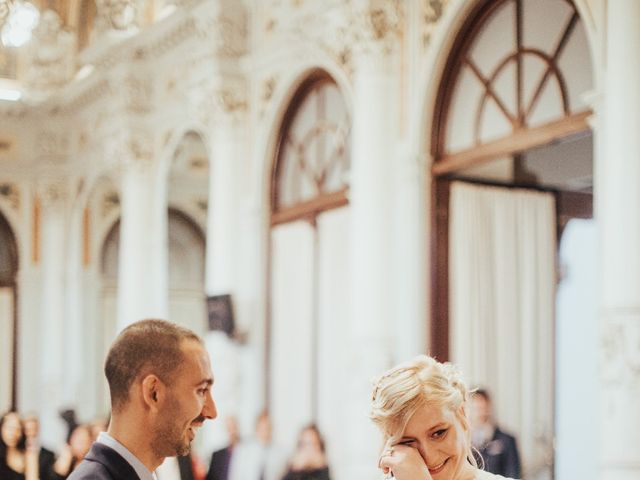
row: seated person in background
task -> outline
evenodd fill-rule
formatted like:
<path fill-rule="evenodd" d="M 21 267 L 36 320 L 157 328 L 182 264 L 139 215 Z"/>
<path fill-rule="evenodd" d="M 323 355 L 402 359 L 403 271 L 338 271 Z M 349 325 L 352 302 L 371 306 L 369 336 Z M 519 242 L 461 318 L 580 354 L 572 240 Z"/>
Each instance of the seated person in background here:
<path fill-rule="evenodd" d="M 371 419 L 381 430 L 386 444 L 377 464 L 385 475 L 392 474 L 396 480 L 487 480 L 504 478 L 479 469 L 472 452 L 469 421 L 466 412 L 469 392 L 457 368 L 449 363 L 441 363 L 425 355 L 420 355 L 409 362 L 395 367 L 383 374 L 376 382 L 372 397 Z"/>
<path fill-rule="evenodd" d="M 289 467 L 287 472 L 282 480 L 330 480 L 329 468 L 326 456 L 324 442 L 320 433 L 316 425 L 312 424 L 303 429 L 300 433 L 296 449 L 289 463 Z"/>
<path fill-rule="evenodd" d="M 66 479 L 84 458 L 89 451 L 93 442 L 93 438 L 90 426 L 82 424 L 75 427 L 70 434 L 68 442 L 64 447 L 62 453 L 56 461 L 53 468 L 57 479 Z"/>
<path fill-rule="evenodd" d="M 272 442 L 272 427 L 268 411 L 263 411 L 257 418 L 255 426 L 255 436 L 239 444 L 230 467 L 230 480 L 281 480 L 286 468 L 286 454 Z"/>
<path fill-rule="evenodd" d="M 17 412 L 7 412 L 0 420 L 0 479 L 5 480 L 39 480 L 39 476 L 38 453 L 32 450 L 27 450 L 26 445 L 26 438 L 24 434 L 22 419 Z"/>
<path fill-rule="evenodd" d="M 519 456 L 515 438 L 511 435 L 498 428 L 494 420 L 491 399 L 488 391 L 479 388 L 471 397 L 470 413 L 472 434 L 472 445 L 480 452 L 486 470 L 493 473 L 514 478 L 520 478 L 521 474 Z"/>
<path fill-rule="evenodd" d="M 23 420 L 24 434 L 26 438 L 26 449 L 35 453 L 38 457 L 39 472 L 40 480 L 48 480 L 52 478 L 53 466 L 55 462 L 55 454 L 51 451 L 41 445 L 40 440 L 40 427 L 39 418 L 34 414 L 28 414 Z"/>

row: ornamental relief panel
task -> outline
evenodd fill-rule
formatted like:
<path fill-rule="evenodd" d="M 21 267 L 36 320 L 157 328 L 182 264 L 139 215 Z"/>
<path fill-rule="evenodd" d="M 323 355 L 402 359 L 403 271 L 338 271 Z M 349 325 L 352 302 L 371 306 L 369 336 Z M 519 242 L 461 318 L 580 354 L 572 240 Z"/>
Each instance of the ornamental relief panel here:
<path fill-rule="evenodd" d="M 601 371 L 603 384 L 613 387 L 618 386 L 629 386 L 640 387 L 640 309 L 631 309 L 631 311 L 612 311 L 605 315 L 602 326 L 601 343 Z"/>

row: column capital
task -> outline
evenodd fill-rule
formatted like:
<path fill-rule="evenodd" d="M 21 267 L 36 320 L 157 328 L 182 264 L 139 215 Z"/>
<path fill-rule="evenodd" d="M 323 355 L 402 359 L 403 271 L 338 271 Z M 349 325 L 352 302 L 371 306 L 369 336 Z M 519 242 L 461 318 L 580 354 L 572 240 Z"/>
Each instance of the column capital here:
<path fill-rule="evenodd" d="M 41 200 L 43 208 L 64 205 L 70 196 L 70 190 L 69 185 L 66 179 L 58 178 L 46 178 L 38 181 L 36 185 L 36 191 Z"/>

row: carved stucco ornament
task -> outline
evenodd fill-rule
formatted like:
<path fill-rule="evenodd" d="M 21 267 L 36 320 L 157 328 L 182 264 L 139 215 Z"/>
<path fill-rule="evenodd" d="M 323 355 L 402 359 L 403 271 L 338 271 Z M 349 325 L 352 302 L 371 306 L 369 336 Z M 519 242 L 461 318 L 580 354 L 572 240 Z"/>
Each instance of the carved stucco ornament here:
<path fill-rule="evenodd" d="M 351 35 L 351 42 L 355 47 L 356 53 L 386 55 L 392 52 L 396 46 L 401 35 L 404 23 L 404 2 L 400 0 L 353 0 L 349 6 L 349 22 L 347 36 Z"/>
<path fill-rule="evenodd" d="M 52 10 L 46 10 L 42 13 L 38 25 L 33 32 L 33 38 L 29 44 L 27 76 L 26 82 L 32 94 L 43 93 L 48 93 L 52 90 L 61 87 L 69 81 L 72 75 L 74 66 L 74 39 L 73 34 L 64 30 L 60 18 L 57 13 Z"/>
<path fill-rule="evenodd" d="M 433 33 L 449 2 L 449 0 L 421 0 L 421 39 L 423 48 L 429 45 Z"/>

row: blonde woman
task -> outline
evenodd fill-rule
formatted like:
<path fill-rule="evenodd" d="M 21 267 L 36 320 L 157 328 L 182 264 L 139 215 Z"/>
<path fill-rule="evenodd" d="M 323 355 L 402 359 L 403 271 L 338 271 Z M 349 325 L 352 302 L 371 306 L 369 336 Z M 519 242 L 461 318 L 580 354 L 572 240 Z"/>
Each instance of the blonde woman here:
<path fill-rule="evenodd" d="M 397 480 L 493 480 L 505 478 L 479 469 L 471 448 L 469 421 L 467 417 L 466 406 L 470 393 L 457 368 L 449 363 L 441 363 L 425 355 L 421 355 L 409 362 L 395 367 L 383 374 L 376 382 L 373 393 L 371 418 L 384 434 L 385 446 L 379 459 L 379 466 L 384 474 Z"/>

